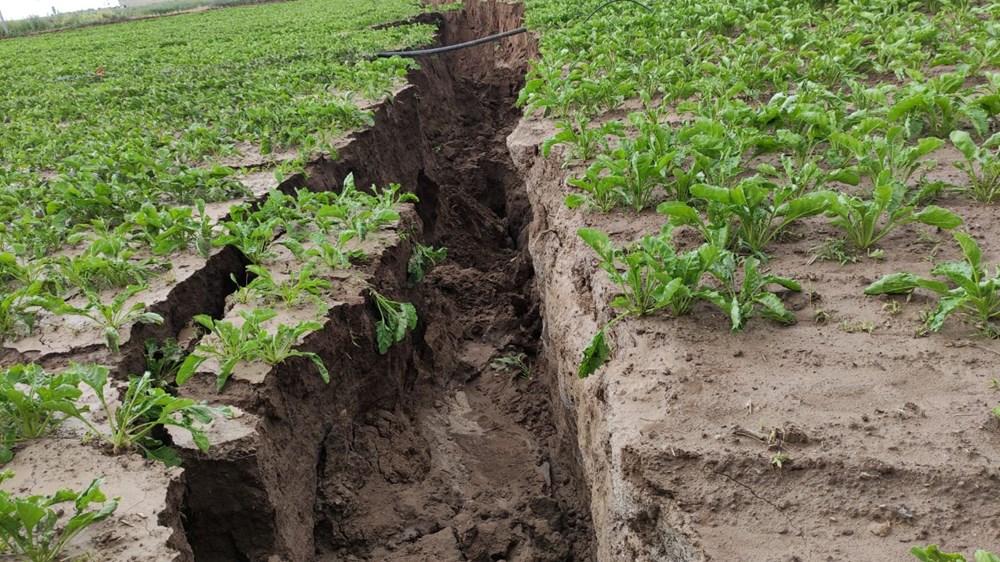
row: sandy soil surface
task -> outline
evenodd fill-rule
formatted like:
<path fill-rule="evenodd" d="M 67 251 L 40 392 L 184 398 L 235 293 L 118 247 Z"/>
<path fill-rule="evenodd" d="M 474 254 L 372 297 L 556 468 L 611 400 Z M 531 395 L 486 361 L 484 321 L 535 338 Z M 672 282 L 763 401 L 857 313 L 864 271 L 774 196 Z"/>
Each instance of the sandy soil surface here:
<path fill-rule="evenodd" d="M 554 131 L 548 122 L 524 120 L 507 142 L 527 182 L 535 220 L 531 229 L 532 251 L 543 297 L 544 338 L 550 360 L 557 366 L 558 393 L 565 398 L 567 425 L 576 426 L 591 489 L 600 560 L 906 560 L 909 546 L 939 543 L 950 551 L 994 548 L 1000 543 L 996 527 L 1000 428 L 989 411 L 1000 399 L 988 382 L 997 375 L 997 343 L 978 338 L 971 327 L 952 319 L 941 333 L 917 338 L 919 312 L 932 304 L 919 292 L 910 300 L 863 296 L 863 288 L 887 272 L 906 271 L 927 275 L 934 262 L 959 259 L 951 234 L 924 227 L 903 227 L 883 241 L 885 260 L 865 259 L 850 265 L 811 260 L 811 248 L 838 233 L 821 217 L 802 222 L 774 247 L 770 270 L 802 281 L 804 293 L 784 295 L 799 322 L 787 328 L 757 318 L 742 334 L 730 335 L 727 317 L 702 303 L 687 316 L 675 319 L 662 315 L 619 323 L 612 336 L 614 359 L 586 381 L 574 377 L 583 347 L 611 313 L 608 304 L 617 292 L 597 266 L 595 254 L 574 233 L 582 225 L 604 229 L 620 244 L 660 228 L 665 217 L 649 213 L 589 214 L 567 209 L 561 202 L 567 190 L 558 156 L 543 161 L 536 147 Z M 1000 210 L 954 196 L 938 201 L 966 219 L 966 230 L 982 244 L 987 263 L 1000 263 Z M 955 155 L 945 149 L 934 155 L 942 162 L 929 178 L 962 181 L 947 163 Z M 770 462 L 780 450 L 792 459 L 779 470 Z M 678 232 L 677 239 L 692 246 L 698 241 L 691 233 Z"/>

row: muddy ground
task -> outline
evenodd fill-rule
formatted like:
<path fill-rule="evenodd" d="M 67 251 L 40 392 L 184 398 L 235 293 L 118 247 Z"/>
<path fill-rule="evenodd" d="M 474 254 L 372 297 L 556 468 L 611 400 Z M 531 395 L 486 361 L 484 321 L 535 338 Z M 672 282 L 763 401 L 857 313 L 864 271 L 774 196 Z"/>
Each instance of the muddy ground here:
<path fill-rule="evenodd" d="M 926 276 L 935 262 L 960 259 L 951 234 L 913 225 L 899 230 L 884 240 L 885 259 L 864 258 L 854 265 L 812 260 L 815 246 L 839 233 L 821 217 L 803 222 L 772 248 L 771 271 L 801 280 L 805 291 L 783 296 L 799 323 L 786 328 L 757 318 L 742 334 L 730 334 L 728 318 L 703 302 L 681 319 L 661 315 L 619 323 L 611 337 L 615 357 L 587 381 L 574 379 L 582 348 L 612 312 L 607 305 L 617 293 L 597 266 L 596 256 L 574 233 L 581 226 L 601 228 L 622 244 L 661 227 L 665 218 L 654 213 L 586 214 L 563 206 L 567 171 L 559 167 L 559 155 L 546 162 L 537 156 L 539 143 L 553 133 L 552 123 L 530 118 L 508 140 L 515 159 L 525 176 L 536 222 L 531 227 L 532 251 L 542 293 L 545 347 L 567 407 L 569 431 L 577 430 L 592 493 L 592 506 L 600 560 L 908 560 L 910 546 L 938 543 L 950 551 L 997 550 L 1000 482 L 1000 428 L 990 411 L 1000 400 L 989 381 L 997 376 L 997 342 L 978 338 L 973 327 L 952 319 L 941 333 L 918 337 L 919 314 L 933 303 L 919 292 L 912 300 L 863 296 L 863 288 L 886 273 L 907 270 Z M 990 263 L 1000 262 L 998 208 L 947 194 L 938 203 L 960 214 Z M 944 149 L 934 155 L 941 163 L 927 178 L 963 181 L 948 163 L 956 154 Z M 678 242 L 694 248 L 698 242 L 695 233 L 678 231 Z M 779 451 L 790 456 L 780 470 L 771 463 Z"/>
<path fill-rule="evenodd" d="M 194 385 L 183 393 L 239 406 L 240 417 L 214 427 L 212 450 L 205 454 L 186 448 L 183 473 L 133 458 L 80 455 L 44 440 L 19 453 L 14 462 L 65 464 L 83 473 L 138 474 L 117 515 L 127 533 L 87 535 L 88 545 L 107 560 L 234 561 L 364 560 L 435 561 L 745 560 L 749 561 L 908 560 L 907 548 L 932 542 L 963 551 L 998 547 L 1000 426 L 988 413 L 1000 398 L 987 384 L 996 375 L 998 344 L 976 338 L 971 327 L 952 321 L 943 333 L 917 338 L 918 314 L 931 303 L 920 294 L 910 301 L 865 297 L 862 288 L 886 272 L 908 270 L 925 275 L 935 261 L 958 257 L 948 234 L 907 226 L 884 240 L 885 260 L 864 258 L 857 263 L 811 262 L 811 248 L 836 233 L 823 219 L 806 220 L 775 246 L 771 269 L 801 280 L 807 291 L 784 296 L 800 322 L 787 328 L 756 319 L 743 334 L 731 335 L 725 315 L 702 304 L 677 320 L 663 315 L 620 323 L 611 336 L 615 358 L 586 381 L 575 377 L 581 350 L 609 316 L 614 290 L 575 231 L 582 226 L 601 227 L 621 243 L 662 226 L 656 213 L 593 215 L 564 207 L 566 171 L 557 155 L 543 160 L 538 147 L 555 129 L 539 117 L 523 119 L 513 104 L 536 46 L 530 34 L 427 60 L 392 101 L 375 108 L 376 127 L 345 140 L 339 159 L 315 161 L 308 177 L 282 188 L 336 189 L 349 171 L 361 185 L 400 183 L 421 198 L 360 274 L 391 298 L 415 302 L 422 322 L 414 333 L 382 357 L 373 350 L 375 311 L 361 286 L 346 282 L 322 329 L 303 344 L 325 358 L 334 383 L 323 385 L 306 362 L 291 361 L 268 372 L 237 373 L 219 398 Z M 464 11 L 441 15 L 443 45 L 519 26 L 523 4 L 469 1 Z M 165 332 L 132 334 L 134 340 L 180 334 L 194 313 L 225 314 L 222 301 L 235 285 L 209 282 L 201 293 L 170 292 L 162 307 Z M 948 195 L 940 203 L 963 216 L 991 262 L 1000 262 L 998 209 Z M 406 265 L 412 241 L 449 248 L 448 258 L 413 289 L 406 286 Z M 490 367 L 493 359 L 524 353 L 530 377 Z M 225 279 L 246 265 L 230 254 L 201 269 Z M 115 370 L 120 383 L 142 358 L 134 343 Z M 57 473 L 25 471 L 18 490 L 33 490 Z M 771 462 L 779 450 L 790 457 L 779 470 Z M 935 177 L 959 181 L 944 163 Z M 143 545 L 139 556 L 125 544 Z M 682 231 L 681 243 L 697 242 Z"/>

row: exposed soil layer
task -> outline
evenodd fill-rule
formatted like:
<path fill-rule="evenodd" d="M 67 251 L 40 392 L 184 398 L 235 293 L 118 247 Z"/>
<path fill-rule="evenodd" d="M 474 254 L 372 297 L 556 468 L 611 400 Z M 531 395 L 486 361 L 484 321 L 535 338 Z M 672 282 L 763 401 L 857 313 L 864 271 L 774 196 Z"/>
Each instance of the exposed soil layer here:
<path fill-rule="evenodd" d="M 545 382 L 549 375 L 535 363 L 540 327 L 531 262 L 522 237 L 531 216 L 504 141 L 520 116 L 513 106 L 529 47 L 523 37 L 515 44 L 490 45 L 442 58 L 421 60 L 422 71 L 414 75 L 422 140 L 411 148 L 423 155 L 415 189 L 422 202 L 416 206 L 424 227 L 423 243 L 448 248 L 448 261 L 432 270 L 412 295 L 426 324 L 422 325 L 406 396 L 392 407 L 366 411 L 348 433 L 331 432 L 324 444 L 316 534 L 318 548 L 327 550 L 323 560 L 587 560 L 590 556 L 590 527 L 586 496 L 577 494 L 566 441 L 552 426 Z M 447 15 L 441 43 L 449 44 L 518 26 L 521 6 L 483 1 L 470 4 L 465 12 Z M 531 379 L 489 368 L 492 358 L 524 352 L 533 370 Z"/>
<path fill-rule="evenodd" d="M 579 479 L 575 437 L 557 430 L 548 396 L 555 385 L 538 349 L 541 327 L 534 273 L 525 235 L 533 217 L 504 141 L 521 116 L 513 104 L 534 46 L 527 35 L 447 56 L 425 59 L 391 101 L 373 108 L 376 126 L 343 139 L 338 159 L 314 162 L 306 181 L 299 175 L 278 186 L 266 170 L 255 171 L 253 186 L 258 203 L 270 189 L 338 190 L 346 173 L 354 173 L 358 186 L 400 184 L 421 198 L 394 227 L 372 235 L 368 262 L 334 279 L 329 312 L 298 348 L 318 354 L 331 372 L 331 385 L 324 384 L 309 361 L 292 359 L 273 367 L 238 364 L 221 395 L 215 392 L 212 361 L 178 391 L 183 396 L 233 406 L 235 419 L 218 419 L 209 427 L 210 450 L 201 453 L 183 430 L 159 436 L 180 450 L 184 469 L 169 469 L 133 454 L 110 456 L 90 445 L 74 445 L 82 429 L 66 425 L 57 440 L 37 440 L 20 449 L 11 465 L 19 476 L 10 483 L 17 493 L 47 493 L 56 485 L 83 488 L 95 475 L 107 474 L 106 492 L 123 497 L 118 510 L 107 524 L 85 534 L 73 553 L 89 552 L 103 560 L 223 561 L 394 560 L 589 560 L 594 556 L 588 494 Z M 233 320 L 236 313 L 226 296 L 237 288 L 229 277 L 244 278 L 246 260 L 236 251 L 226 248 L 181 264 L 146 303 L 166 319 L 162 325 L 132 326 L 123 335 L 122 355 L 111 357 L 97 340 L 84 345 L 67 335 L 65 349 L 50 345 L 72 328 L 54 323 L 37 342 L 3 350 L 2 363 L 35 360 L 54 370 L 71 361 L 108 363 L 115 377 L 105 392 L 116 397 L 127 374 L 143 371 L 143 339 L 173 337 L 193 346 L 190 322 L 195 313 Z M 520 26 L 521 6 L 485 0 L 428 20 L 441 23 L 440 43 L 449 44 Z M 366 287 L 369 282 L 388 298 L 415 303 L 421 320 L 416 330 L 381 356 L 374 341 L 377 313 Z M 415 288 L 407 287 L 407 265 L 414 241 L 448 248 L 448 257 Z M 531 377 L 490 367 L 494 358 L 523 354 Z M 285 310 L 277 319 L 296 319 L 297 310 Z M 220 219 L 229 207 L 209 210 Z"/>
<path fill-rule="evenodd" d="M 309 173 L 309 188 L 337 190 L 346 173 L 353 173 L 359 186 L 399 183 L 421 199 L 373 264 L 360 273 L 391 299 L 414 302 L 422 320 L 415 333 L 380 357 L 374 350 L 374 310 L 362 289 L 347 282 L 322 330 L 306 339 L 303 348 L 318 353 L 330 368 L 333 384 L 325 386 L 305 362 L 289 362 L 263 374 L 237 370 L 222 397 L 245 411 L 239 420 L 218 427 L 209 453 L 187 452 L 185 530 L 196 560 L 438 560 L 586 560 L 592 558 L 588 494 L 578 492 L 573 438 L 557 432 L 550 416 L 548 373 L 535 359 L 540 332 L 534 277 L 525 237 L 531 214 L 504 142 L 520 116 L 514 104 L 532 46 L 526 36 L 445 57 L 425 59 L 393 101 L 376 109 L 376 126 L 350 138 L 336 160 L 318 162 Z M 473 2 L 464 10 L 441 17 L 441 42 L 448 44 L 519 25 L 522 6 L 495 2 Z M 414 289 L 405 288 L 411 240 L 448 248 L 448 257 Z M 490 368 L 492 358 L 524 352 L 532 371 L 530 379 Z M 185 386 L 185 394 L 208 398 L 208 390 Z"/>
<path fill-rule="evenodd" d="M 853 265 L 811 260 L 810 248 L 839 233 L 822 218 L 807 220 L 774 246 L 770 270 L 802 280 L 804 293 L 782 295 L 800 322 L 787 328 L 756 318 L 742 334 L 730 334 L 727 317 L 702 302 L 686 317 L 655 316 L 618 323 L 610 337 L 615 354 L 609 363 L 585 381 L 574 377 L 583 348 L 613 312 L 608 305 L 617 292 L 597 266 L 596 255 L 575 233 L 582 226 L 601 228 L 620 245 L 659 230 L 665 219 L 654 212 L 597 214 L 567 209 L 562 201 L 567 191 L 559 156 L 543 160 L 537 148 L 555 129 L 541 118 L 524 120 L 508 141 L 515 162 L 524 175 L 535 218 L 529 239 L 542 298 L 543 339 L 565 409 L 556 417 L 566 434 L 577 434 L 591 493 L 599 560 L 734 560 L 759 561 L 908 560 L 910 546 L 937 543 L 947 551 L 996 550 L 1000 452 L 1000 428 L 989 412 L 1000 400 L 988 382 L 997 375 L 997 342 L 978 338 L 973 327 L 952 319 L 942 333 L 916 338 L 919 312 L 934 305 L 918 292 L 911 301 L 863 296 L 864 287 L 888 272 L 909 271 L 926 276 L 934 263 L 959 259 L 950 233 L 915 227 L 902 228 L 883 241 L 886 260 L 865 258 Z M 965 218 L 967 231 L 982 243 L 985 263 L 999 263 L 1000 217 L 997 208 L 948 195 L 939 202 Z M 930 178 L 962 183 L 948 163 L 957 155 L 944 149 L 933 155 L 941 164 Z M 677 240 L 687 248 L 698 245 L 695 233 L 678 231 Z M 771 464 L 779 449 L 791 458 L 779 469 Z"/>

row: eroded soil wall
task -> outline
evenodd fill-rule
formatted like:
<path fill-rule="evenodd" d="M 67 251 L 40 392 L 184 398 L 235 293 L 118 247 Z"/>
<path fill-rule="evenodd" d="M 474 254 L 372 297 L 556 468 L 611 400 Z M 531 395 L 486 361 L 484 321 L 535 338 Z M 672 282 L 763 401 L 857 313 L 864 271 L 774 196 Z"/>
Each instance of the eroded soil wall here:
<path fill-rule="evenodd" d="M 535 46 L 530 36 L 522 35 L 502 42 L 419 61 L 422 68 L 411 73 L 410 85 L 376 111 L 374 128 L 356 135 L 336 160 L 319 162 L 308 176 L 310 189 L 338 189 L 345 174 L 353 172 L 358 186 L 398 183 L 421 199 L 399 230 L 402 240 L 384 255 L 372 284 L 391 299 L 414 302 L 422 321 L 414 333 L 383 356 L 374 352 L 375 309 L 365 298 L 345 303 L 332 323 L 304 343 L 330 366 L 333 383 L 325 386 L 305 362 L 290 361 L 268 376 L 265 385 L 238 396 L 240 406 L 261 419 L 251 448 L 232 447 L 190 463 L 185 528 L 197 560 L 590 560 L 592 555 L 589 497 L 576 472 L 575 437 L 558 430 L 549 399 L 551 377 L 540 355 L 541 324 L 532 261 L 527 252 L 527 227 L 533 217 L 505 143 L 521 115 L 514 103 Z M 477 1 L 441 16 L 440 44 L 451 44 L 519 26 L 523 5 Z M 407 287 L 407 264 L 413 242 L 448 248 L 448 258 L 414 288 Z M 491 368 L 493 359 L 520 354 L 531 375 Z"/>

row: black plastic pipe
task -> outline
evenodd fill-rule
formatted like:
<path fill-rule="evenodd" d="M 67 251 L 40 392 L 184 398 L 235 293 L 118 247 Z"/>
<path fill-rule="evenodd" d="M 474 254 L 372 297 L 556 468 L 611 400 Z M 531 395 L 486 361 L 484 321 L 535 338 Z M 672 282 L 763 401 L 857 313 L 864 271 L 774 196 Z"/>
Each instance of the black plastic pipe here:
<path fill-rule="evenodd" d="M 453 45 L 429 49 L 410 51 L 386 52 L 375 55 L 380 58 L 386 58 L 396 56 L 407 57 L 426 56 L 440 54 L 454 51 L 498 40 L 508 37 L 524 33 L 529 30 L 525 27 L 516 29 L 484 37 L 470 41 Z"/>

